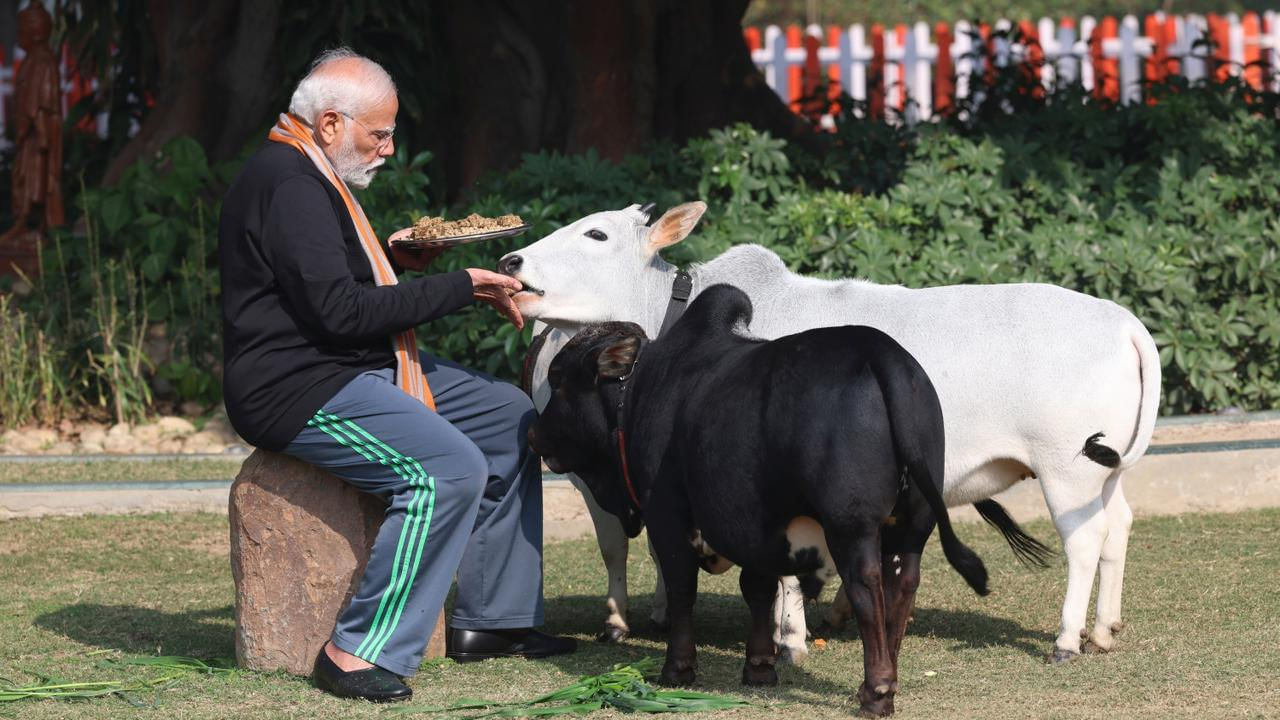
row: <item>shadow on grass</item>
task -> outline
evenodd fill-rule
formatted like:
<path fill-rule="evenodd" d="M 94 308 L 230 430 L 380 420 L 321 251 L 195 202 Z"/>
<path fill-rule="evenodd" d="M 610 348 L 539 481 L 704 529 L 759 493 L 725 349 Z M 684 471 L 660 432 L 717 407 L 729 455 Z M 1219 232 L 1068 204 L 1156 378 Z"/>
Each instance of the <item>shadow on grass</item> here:
<path fill-rule="evenodd" d="M 1009 647 L 1037 659 L 1042 659 L 1051 649 L 1055 636 L 1048 632 L 1028 629 L 1014 621 L 977 612 L 924 608 L 916 607 L 907 635 L 927 636 L 955 640 L 959 648 L 978 649 L 994 647 Z M 851 620 L 846 628 L 830 634 L 847 639 L 855 639 L 859 636 L 856 621 Z"/>
<path fill-rule="evenodd" d="M 34 624 L 43 629 L 60 634 L 77 642 L 105 649 L 116 649 L 128 654 L 186 655 L 201 658 L 234 657 L 234 608 L 230 605 L 220 608 L 173 613 L 133 606 L 86 603 L 68 606 L 36 617 Z"/>

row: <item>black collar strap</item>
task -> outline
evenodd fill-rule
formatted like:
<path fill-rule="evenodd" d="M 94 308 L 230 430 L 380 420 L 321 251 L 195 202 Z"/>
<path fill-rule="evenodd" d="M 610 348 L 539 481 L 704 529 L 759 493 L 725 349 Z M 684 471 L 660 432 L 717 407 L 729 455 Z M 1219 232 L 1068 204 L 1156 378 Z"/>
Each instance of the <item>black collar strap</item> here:
<path fill-rule="evenodd" d="M 532 381 L 534 368 L 539 354 L 544 346 L 547 336 L 552 329 L 551 325 L 547 325 L 542 332 L 535 336 L 524 358 L 521 376 L 521 386 L 526 395 L 532 398 Z"/>
<path fill-rule="evenodd" d="M 664 336 L 675 322 L 679 319 L 685 310 L 692 291 L 692 277 L 686 270 L 678 269 L 673 283 L 671 295 L 664 319 L 658 334 L 659 337 Z"/>

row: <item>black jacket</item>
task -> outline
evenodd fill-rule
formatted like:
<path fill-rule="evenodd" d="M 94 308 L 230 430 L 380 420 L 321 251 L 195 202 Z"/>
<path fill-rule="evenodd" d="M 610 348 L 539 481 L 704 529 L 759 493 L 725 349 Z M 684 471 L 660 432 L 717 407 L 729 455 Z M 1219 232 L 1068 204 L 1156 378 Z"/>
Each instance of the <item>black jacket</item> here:
<path fill-rule="evenodd" d="M 466 271 L 412 278 L 393 286 L 375 286 L 373 273 L 341 196 L 306 156 L 289 145 L 269 141 L 246 164 L 224 199 L 219 226 L 219 251 L 224 329 L 224 398 L 232 425 L 246 441 L 268 450 L 282 450 L 321 406 L 358 373 L 394 365 L 391 335 L 461 309 L 472 301 L 472 285 Z"/>

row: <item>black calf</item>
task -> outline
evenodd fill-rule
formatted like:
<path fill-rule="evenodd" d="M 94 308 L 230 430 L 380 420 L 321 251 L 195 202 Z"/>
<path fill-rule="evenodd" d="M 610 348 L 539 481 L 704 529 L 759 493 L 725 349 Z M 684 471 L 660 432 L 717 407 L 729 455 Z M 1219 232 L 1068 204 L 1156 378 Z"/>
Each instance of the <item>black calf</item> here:
<path fill-rule="evenodd" d="M 645 521 L 666 583 L 671 630 L 662 680 L 673 685 L 693 682 L 695 661 L 692 618 L 699 565 L 711 553 L 742 566 L 740 586 L 753 616 L 742 680 L 747 684 L 776 684 L 771 609 L 778 576 L 799 575 L 810 590 L 839 574 L 858 619 L 864 646 L 864 681 L 858 694 L 863 710 L 876 715 L 892 714 L 898 651 L 918 586 L 920 554 L 936 522 L 948 561 L 979 594 L 986 594 L 986 571 L 980 559 L 954 536 L 941 495 L 944 455 L 942 413 L 931 382 L 913 357 L 887 335 L 868 327 L 821 328 L 765 343 L 735 334 L 735 327 L 750 322 L 751 306 L 745 294 L 727 285 L 703 291 L 668 335 L 649 344 L 637 325 L 609 322 L 580 332 L 555 358 L 548 373 L 553 398 L 530 432 L 531 444 L 554 470 L 576 472 L 588 485 L 601 506 L 620 517 L 633 538 Z"/>

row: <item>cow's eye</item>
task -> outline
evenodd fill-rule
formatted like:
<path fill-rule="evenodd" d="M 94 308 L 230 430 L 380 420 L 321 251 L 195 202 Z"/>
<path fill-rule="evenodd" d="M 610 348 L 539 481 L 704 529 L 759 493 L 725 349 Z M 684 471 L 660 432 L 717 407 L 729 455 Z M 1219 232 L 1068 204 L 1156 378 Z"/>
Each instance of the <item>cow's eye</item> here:
<path fill-rule="evenodd" d="M 608 241 L 608 236 L 604 232 L 597 229 L 591 229 L 586 232 L 585 235 L 590 238 L 597 241 Z"/>

